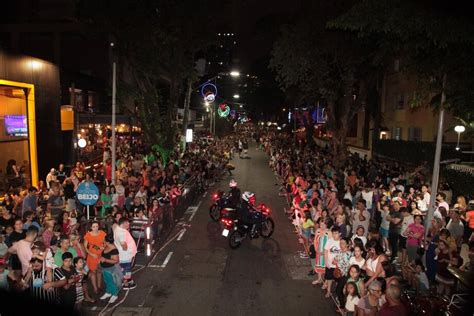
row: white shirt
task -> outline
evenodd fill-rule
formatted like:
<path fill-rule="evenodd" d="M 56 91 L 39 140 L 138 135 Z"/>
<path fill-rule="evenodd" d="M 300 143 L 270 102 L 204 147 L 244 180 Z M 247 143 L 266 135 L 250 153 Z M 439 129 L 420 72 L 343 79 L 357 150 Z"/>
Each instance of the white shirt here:
<path fill-rule="evenodd" d="M 362 260 L 359 263 L 354 256 L 352 256 L 349 261 L 349 265 L 351 266 L 353 265 L 357 265 L 362 269 L 365 263 L 365 259 L 361 257 Z"/>
<path fill-rule="evenodd" d="M 354 215 L 352 231 L 353 234 L 355 234 L 358 226 L 363 226 L 365 230 L 364 232 L 364 236 L 367 236 L 370 219 L 370 213 L 366 210 L 363 211 L 362 214 L 365 218 L 364 222 L 363 220 L 362 222 L 359 218 L 360 211 L 356 209 L 356 213 Z"/>
<path fill-rule="evenodd" d="M 348 295 L 346 299 L 345 309 L 349 312 L 353 312 L 355 311 L 355 307 L 358 303 L 359 301 L 359 297 L 355 296 Z"/>
<path fill-rule="evenodd" d="M 366 205 L 367 209 L 371 209 L 372 208 L 373 200 L 373 191 L 366 192 L 365 190 L 363 191 L 362 192 L 362 198 L 366 201 Z"/>
<path fill-rule="evenodd" d="M 414 219 L 412 215 L 408 215 L 410 216 L 403 216 L 402 220 L 401 235 L 404 237 L 408 237 L 405 234 L 405 232 L 407 228 L 410 224 L 414 222 Z"/>
<path fill-rule="evenodd" d="M 341 252 L 340 243 L 340 242 L 338 239 L 337 241 L 331 238 L 327 240 L 327 241 L 324 249 L 329 251 L 327 266 L 329 268 L 335 268 L 335 266 L 333 263 L 335 256 Z"/>
<path fill-rule="evenodd" d="M 135 242 L 132 236 L 129 231 L 121 227 L 117 226 L 114 231 L 114 235 L 115 245 L 119 252 L 119 258 L 120 262 L 131 262 L 133 258 L 137 252 L 137 247 Z M 127 250 L 123 250 L 121 243 L 127 243 Z"/>
<path fill-rule="evenodd" d="M 427 204 L 425 205 L 429 206 L 430 200 L 430 195 L 431 197 L 430 193 L 426 192 L 425 192 L 423 196 L 423 201 Z"/>

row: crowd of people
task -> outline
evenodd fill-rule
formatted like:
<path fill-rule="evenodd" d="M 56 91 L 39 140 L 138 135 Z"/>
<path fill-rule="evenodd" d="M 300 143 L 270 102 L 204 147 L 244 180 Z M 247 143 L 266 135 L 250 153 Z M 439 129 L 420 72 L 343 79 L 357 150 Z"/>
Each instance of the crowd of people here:
<path fill-rule="evenodd" d="M 411 170 L 396 163 L 375 159 L 369 160 L 352 154 L 343 166 L 337 164 L 338 157 L 333 157 L 329 149 L 296 142 L 291 136 L 281 133 L 262 136 L 260 142 L 270 158 L 270 164 L 281 181 L 280 194 L 288 199 L 287 215 L 294 225 L 305 250 L 300 253 L 301 257 L 310 259 L 312 268 L 308 275 L 314 276 L 313 286 L 321 286 L 327 298 L 333 298 L 339 312 L 348 315 L 409 315 L 409 305 L 402 298 L 402 293 L 408 290 L 417 295 L 445 295 L 448 301 L 454 289 L 455 277 L 448 269 L 453 268 L 473 272 L 474 239 L 472 234 L 474 227 L 474 201 L 466 202 L 465 196 L 454 196 L 447 183 L 443 183 L 438 192 L 431 192 L 427 183 L 430 171 L 420 168 Z M 427 219 L 431 194 L 437 194 L 434 216 L 429 226 Z M 461 258 L 461 249 L 468 244 L 470 262 Z"/>
<path fill-rule="evenodd" d="M 184 191 L 183 187 L 191 181 L 200 188 L 204 188 L 225 171 L 235 139 L 211 140 L 200 136 L 183 154 L 178 147 L 169 153 L 169 158 L 167 162 L 157 153 L 150 154 L 151 150 L 138 139 L 119 143 L 116 166 L 116 183 L 112 184 L 112 171 L 110 149 L 103 153 L 103 164 L 95 168 L 79 162 L 69 168 L 62 164 L 50 171 L 44 180 L 39 181 L 38 187 L 24 187 L 10 186 L 0 203 L 0 289 L 28 293 L 35 299 L 70 307 L 79 311 L 84 303 L 93 304 L 100 301 L 113 303 L 118 299 L 119 291 L 134 289 L 137 285 L 132 278 L 132 270 L 135 256 L 140 249 L 139 239 L 143 237 L 143 232 L 134 232 L 131 226 L 136 220 L 151 223 L 152 235 L 158 236 L 174 223 L 174 212 Z M 100 190 L 99 202 L 87 213 L 76 197 L 76 189 L 82 182 L 94 182 Z"/>

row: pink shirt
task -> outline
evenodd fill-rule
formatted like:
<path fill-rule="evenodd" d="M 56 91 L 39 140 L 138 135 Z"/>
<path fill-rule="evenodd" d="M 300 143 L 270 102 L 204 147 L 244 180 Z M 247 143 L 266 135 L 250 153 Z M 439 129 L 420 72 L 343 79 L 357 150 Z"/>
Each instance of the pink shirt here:
<path fill-rule="evenodd" d="M 22 265 L 22 275 L 26 274 L 29 267 L 30 261 L 32 257 L 31 244 L 32 243 L 25 240 L 21 240 L 13 244 L 11 248 L 10 248 L 13 253 L 17 254 L 18 257 Z"/>
<path fill-rule="evenodd" d="M 407 245 L 414 246 L 420 246 L 422 238 L 423 238 L 424 234 L 424 229 L 423 225 L 418 225 L 414 223 L 411 223 L 407 228 L 407 237 L 408 235 L 407 241 Z M 415 235 L 418 235 L 418 238 L 415 237 Z"/>

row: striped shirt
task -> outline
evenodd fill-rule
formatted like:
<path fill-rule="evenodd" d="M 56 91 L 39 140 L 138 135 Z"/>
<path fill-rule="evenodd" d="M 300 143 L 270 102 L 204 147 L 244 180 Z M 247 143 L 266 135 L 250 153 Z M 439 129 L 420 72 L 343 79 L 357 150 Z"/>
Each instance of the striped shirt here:
<path fill-rule="evenodd" d="M 53 304 L 58 302 L 58 294 L 56 288 L 51 288 L 47 290 L 44 289 L 43 286 L 46 282 L 46 272 L 43 268 L 42 270 L 38 271 L 33 270 L 29 285 L 29 290 L 30 294 L 33 298 Z M 54 269 L 53 281 L 63 280 L 65 277 L 59 269 Z"/>

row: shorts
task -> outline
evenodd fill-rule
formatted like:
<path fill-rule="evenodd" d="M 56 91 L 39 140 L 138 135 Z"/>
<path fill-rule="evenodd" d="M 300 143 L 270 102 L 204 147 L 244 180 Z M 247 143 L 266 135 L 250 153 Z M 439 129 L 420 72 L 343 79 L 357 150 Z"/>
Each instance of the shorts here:
<path fill-rule="evenodd" d="M 406 245 L 407 237 L 400 236 L 399 239 L 399 247 L 402 249 L 406 249 Z"/>
<path fill-rule="evenodd" d="M 387 238 L 388 238 L 389 233 L 388 229 L 386 229 L 381 227 L 380 226 L 379 231 L 382 237 Z"/>
<path fill-rule="evenodd" d="M 334 280 L 334 274 L 333 276 L 335 268 L 326 268 L 325 271 L 324 278 L 327 280 Z"/>
<path fill-rule="evenodd" d="M 132 271 L 132 262 L 120 262 L 120 266 L 122 270 L 123 276 L 124 274 L 124 279 L 131 279 Z"/>

